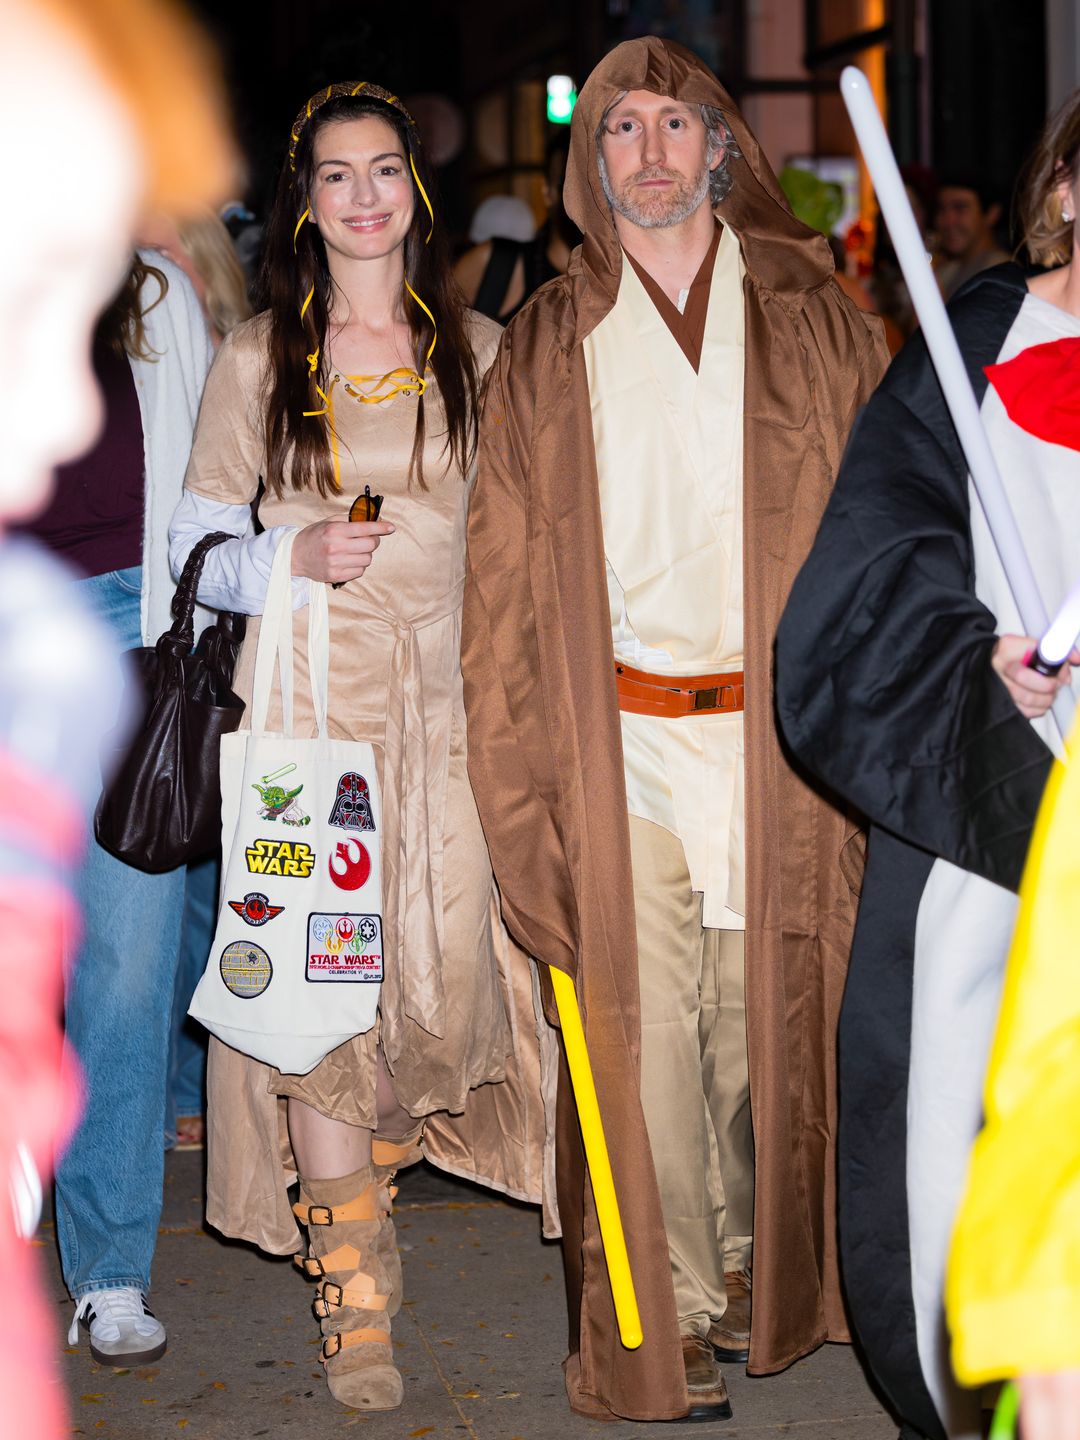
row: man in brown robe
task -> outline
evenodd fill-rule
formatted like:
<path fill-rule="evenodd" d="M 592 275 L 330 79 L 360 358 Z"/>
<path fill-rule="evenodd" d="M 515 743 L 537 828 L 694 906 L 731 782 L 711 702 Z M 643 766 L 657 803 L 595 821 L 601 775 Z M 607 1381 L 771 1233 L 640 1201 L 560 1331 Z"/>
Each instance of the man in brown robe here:
<path fill-rule="evenodd" d="M 670 1146 L 661 1158 L 656 1104 L 642 1035 L 669 985 L 645 991 L 647 973 L 678 949 L 657 941 L 650 869 L 680 868 L 675 885 L 698 904 L 698 952 L 710 930 L 745 929 L 746 1041 L 755 1148 L 752 1372 L 776 1372 L 827 1339 L 848 1338 L 837 1278 L 834 1212 L 835 1031 L 860 877 L 855 828 L 791 769 L 775 737 L 772 700 L 772 638 L 791 583 L 811 545 L 855 411 L 879 379 L 886 357 L 878 323 L 846 301 L 833 280 L 829 246 L 794 219 L 753 137 L 711 71 L 682 47 L 653 38 L 621 44 L 593 71 L 575 110 L 564 202 L 585 238 L 566 275 L 541 289 L 508 328 L 488 383 L 471 517 L 463 642 L 470 773 L 511 932 L 530 953 L 575 977 L 643 1321 L 644 1343 L 634 1352 L 621 1347 L 568 1077 L 559 1087 L 558 1187 L 570 1313 L 567 1386 L 572 1406 L 586 1415 L 656 1420 L 725 1412 L 723 1383 L 704 1342 L 723 1307 L 723 1200 L 712 1215 L 722 1291 L 702 1315 L 687 1316 L 669 1201 Z M 704 1038 L 698 1076 L 668 1099 L 671 1131 L 705 1134 L 709 1157 L 684 1149 L 683 1160 L 725 1189 L 712 1087 Z M 724 722 L 700 742 L 707 793 L 720 799 L 698 825 L 675 752 L 698 720 Z M 659 648 L 636 619 L 668 606 L 705 637 Z M 699 245 L 667 247 L 636 233 L 688 221 Z M 701 285 L 717 300 L 720 264 L 735 265 L 736 305 L 701 304 Z M 708 541 L 704 586 L 695 583 L 696 535 Z M 708 172 L 725 167 L 725 196 L 712 207 Z M 680 410 L 679 365 L 696 406 Z M 735 432 L 742 437 L 721 466 L 715 451 Z M 715 662 L 705 676 L 687 669 L 698 653 Z M 624 393 L 623 410 L 609 406 L 607 386 Z M 633 729 L 644 713 L 668 729 Z M 641 395 L 651 362 L 655 392 Z"/>

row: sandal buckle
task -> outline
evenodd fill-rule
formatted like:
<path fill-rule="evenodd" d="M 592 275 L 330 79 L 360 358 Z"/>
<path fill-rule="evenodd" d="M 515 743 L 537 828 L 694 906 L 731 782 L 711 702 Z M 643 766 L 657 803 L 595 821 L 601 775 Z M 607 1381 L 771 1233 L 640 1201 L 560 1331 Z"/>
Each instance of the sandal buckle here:
<path fill-rule="evenodd" d="M 339 1333 L 335 1333 L 325 1339 L 321 1348 L 321 1357 L 324 1362 L 337 1355 L 343 1347 L 342 1335 Z M 334 1348 L 330 1348 L 332 1344 Z"/>
<path fill-rule="evenodd" d="M 307 1207 L 307 1225 L 330 1226 L 334 1224 L 334 1214 L 333 1207 L 326 1205 L 312 1205 Z M 326 1219 L 318 1218 L 316 1211 L 325 1215 Z"/>

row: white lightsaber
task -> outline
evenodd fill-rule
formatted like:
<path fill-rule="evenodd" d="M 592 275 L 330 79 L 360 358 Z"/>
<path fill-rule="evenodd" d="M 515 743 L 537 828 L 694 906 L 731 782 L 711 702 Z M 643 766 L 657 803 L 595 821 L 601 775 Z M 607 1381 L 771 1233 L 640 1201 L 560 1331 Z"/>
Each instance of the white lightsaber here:
<path fill-rule="evenodd" d="M 867 78 L 857 67 L 847 66 L 841 76 L 842 95 L 863 154 L 932 361 L 968 465 L 971 477 L 1027 634 L 1042 636 L 1047 628 L 1047 612 L 979 414 L 979 408 L 890 145 Z M 1069 731 L 1075 707 L 1070 690 L 1061 689 L 1054 702 L 1055 716 L 1064 737 Z"/>
<path fill-rule="evenodd" d="M 1065 663 L 1080 634 L 1080 582 L 1069 593 L 1040 641 L 1036 651 L 1028 663 L 1032 669 L 1047 675 L 1056 675 Z"/>

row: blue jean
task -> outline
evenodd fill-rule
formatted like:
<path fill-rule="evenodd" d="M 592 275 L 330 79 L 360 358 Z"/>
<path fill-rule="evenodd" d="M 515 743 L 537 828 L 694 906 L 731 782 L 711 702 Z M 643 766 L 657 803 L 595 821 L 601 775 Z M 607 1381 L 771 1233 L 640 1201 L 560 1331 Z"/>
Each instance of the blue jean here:
<path fill-rule="evenodd" d="M 85 1072 L 85 1108 L 81 1123 L 56 1172 L 57 1230 L 65 1282 L 74 1299 L 96 1289 L 120 1286 L 148 1289 L 162 1201 L 163 1179 L 163 1134 L 174 988 L 180 951 L 187 876 L 186 866 L 163 874 L 143 874 L 111 856 L 91 839 L 75 890 L 83 913 L 83 939 L 66 987 L 66 1030 Z M 124 648 L 140 645 L 140 569 L 136 567 L 79 581 L 87 600 L 110 627 Z"/>
<path fill-rule="evenodd" d="M 205 1080 L 208 1036 L 204 1028 L 186 1015 L 195 988 L 203 974 L 216 923 L 220 868 L 218 856 L 188 866 L 180 950 L 173 998 L 169 1071 L 166 1102 L 165 1145 L 170 1148 L 175 1145 L 177 1117 L 205 1115 Z"/>

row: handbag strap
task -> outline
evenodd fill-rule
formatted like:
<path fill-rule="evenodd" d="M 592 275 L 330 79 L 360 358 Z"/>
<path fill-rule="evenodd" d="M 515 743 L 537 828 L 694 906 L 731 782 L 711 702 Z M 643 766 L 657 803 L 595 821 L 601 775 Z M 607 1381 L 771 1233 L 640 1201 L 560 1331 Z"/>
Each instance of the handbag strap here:
<path fill-rule="evenodd" d="M 173 624 L 167 633 L 184 647 L 185 652 L 190 650 L 194 642 L 194 628 L 193 619 L 198 587 L 207 553 L 219 544 L 237 537 L 225 532 L 214 532 L 202 536 L 189 553 L 181 574 L 171 605 Z"/>
<path fill-rule="evenodd" d="M 280 676 L 283 734 L 292 737 L 294 722 L 293 616 L 291 558 L 295 531 L 284 536 L 278 546 L 272 563 L 256 653 L 251 710 L 251 730 L 265 733 L 276 658 Z M 310 579 L 308 614 L 308 667 L 311 698 L 318 734 L 323 735 L 326 727 L 329 658 L 328 604 L 325 585 Z"/>

